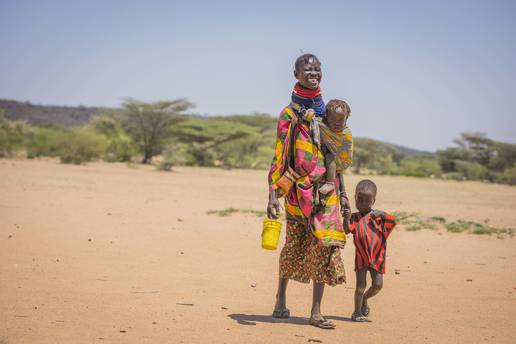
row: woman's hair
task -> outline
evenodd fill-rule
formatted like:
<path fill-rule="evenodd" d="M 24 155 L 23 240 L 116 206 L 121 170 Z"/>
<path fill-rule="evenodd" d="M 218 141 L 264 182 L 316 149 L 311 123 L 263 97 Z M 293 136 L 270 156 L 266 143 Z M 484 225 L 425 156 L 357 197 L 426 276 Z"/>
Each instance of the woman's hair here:
<path fill-rule="evenodd" d="M 295 66 L 294 66 L 296 71 L 304 65 L 310 62 L 310 60 L 312 60 L 318 62 L 320 65 L 320 62 L 318 58 L 315 55 L 311 54 L 303 54 L 297 58 L 295 62 Z"/>
<path fill-rule="evenodd" d="M 377 187 L 375 183 L 372 181 L 368 179 L 364 179 L 359 182 L 356 187 L 356 193 L 363 192 L 371 192 L 375 197 L 377 192 Z"/>
<path fill-rule="evenodd" d="M 326 105 L 326 110 L 328 111 L 335 112 L 338 108 L 342 108 L 346 113 L 349 116 L 351 114 L 351 110 L 350 107 L 345 101 L 337 99 L 331 99 Z"/>

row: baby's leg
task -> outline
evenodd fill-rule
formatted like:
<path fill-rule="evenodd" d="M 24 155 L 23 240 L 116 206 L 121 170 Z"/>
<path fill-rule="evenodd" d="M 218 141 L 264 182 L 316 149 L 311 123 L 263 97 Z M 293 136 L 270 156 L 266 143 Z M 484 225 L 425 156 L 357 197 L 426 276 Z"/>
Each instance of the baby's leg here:
<path fill-rule="evenodd" d="M 364 294 L 364 292 L 366 288 L 366 283 L 367 269 L 363 268 L 364 269 L 358 269 L 356 272 L 356 287 L 354 296 L 355 308 L 354 314 L 361 316 L 361 311 Z"/>
<path fill-rule="evenodd" d="M 370 314 L 369 313 L 368 299 L 374 296 L 382 289 L 383 285 L 383 275 L 375 270 L 371 269 L 370 272 L 372 281 L 372 285 L 371 286 L 366 292 L 363 297 L 363 301 L 362 314 L 366 316 Z"/>
<path fill-rule="evenodd" d="M 327 171 L 326 172 L 326 183 L 324 184 L 319 188 L 319 192 L 324 195 L 326 195 L 331 192 L 335 189 L 335 185 L 334 184 L 336 177 L 336 163 L 332 153 L 326 150 L 325 155 L 325 166 Z"/>

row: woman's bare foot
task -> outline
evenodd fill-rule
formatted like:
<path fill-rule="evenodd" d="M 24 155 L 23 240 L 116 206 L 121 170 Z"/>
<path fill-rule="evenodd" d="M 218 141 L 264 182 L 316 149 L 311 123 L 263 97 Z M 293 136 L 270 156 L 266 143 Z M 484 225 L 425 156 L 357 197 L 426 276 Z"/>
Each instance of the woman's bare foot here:
<path fill-rule="evenodd" d="M 272 316 L 275 318 L 282 319 L 286 319 L 290 317 L 290 310 L 286 308 L 282 308 L 284 309 L 275 309 L 273 312 Z"/>
<path fill-rule="evenodd" d="M 320 314 L 316 315 L 313 315 L 310 317 L 309 324 L 316 327 L 324 329 L 335 329 L 336 325 L 331 321 L 325 318 Z"/>
<path fill-rule="evenodd" d="M 272 315 L 274 318 L 285 319 L 290 317 L 290 311 L 286 306 L 286 299 L 285 297 L 277 296 L 276 299 L 276 304 Z"/>

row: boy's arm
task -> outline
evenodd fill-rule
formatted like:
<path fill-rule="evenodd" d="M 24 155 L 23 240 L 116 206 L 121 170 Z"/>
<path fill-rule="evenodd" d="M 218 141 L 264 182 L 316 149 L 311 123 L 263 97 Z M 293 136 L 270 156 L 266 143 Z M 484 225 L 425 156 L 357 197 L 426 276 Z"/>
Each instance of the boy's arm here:
<path fill-rule="evenodd" d="M 386 239 L 387 238 L 393 230 L 396 225 L 395 217 L 390 214 L 386 213 L 382 215 L 382 216 L 384 228 L 383 235 Z"/>

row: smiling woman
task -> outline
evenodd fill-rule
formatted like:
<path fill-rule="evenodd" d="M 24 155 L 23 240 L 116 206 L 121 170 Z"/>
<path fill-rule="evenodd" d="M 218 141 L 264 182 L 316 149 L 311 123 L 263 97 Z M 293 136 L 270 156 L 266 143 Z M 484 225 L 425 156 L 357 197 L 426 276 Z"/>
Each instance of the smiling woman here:
<path fill-rule="evenodd" d="M 338 186 L 325 196 L 326 207 L 318 213 L 312 210 L 313 195 L 319 184 L 325 182 L 326 172 L 323 153 L 311 140 L 309 124 L 302 119 L 306 110 L 310 110 L 318 117 L 325 117 L 325 106 L 319 86 L 322 77 L 321 64 L 315 55 L 305 54 L 298 58 L 295 63 L 294 75 L 298 81 L 292 94 L 292 102 L 281 112 L 278 124 L 275 152 L 269 174 L 269 202 L 267 208 L 268 217 L 278 219 L 280 207 L 278 196 L 285 196 L 286 222 L 286 241 L 280 256 L 279 281 L 275 308 L 272 316 L 279 318 L 289 318 L 290 312 L 286 305 L 286 288 L 290 279 L 308 284 L 313 279 L 314 287 L 310 324 L 321 328 L 334 329 L 336 325 L 321 315 L 320 304 L 323 296 L 325 284 L 336 285 L 345 282 L 344 268 L 340 253 L 345 237 L 338 212 L 339 201 L 337 196 L 342 188 Z M 297 176 L 291 179 L 290 187 L 284 187 L 285 176 Z"/>
<path fill-rule="evenodd" d="M 315 89 L 319 86 L 322 76 L 321 64 L 315 55 L 309 54 L 305 54 L 296 59 L 295 66 L 294 75 L 301 85 L 308 89 Z"/>

